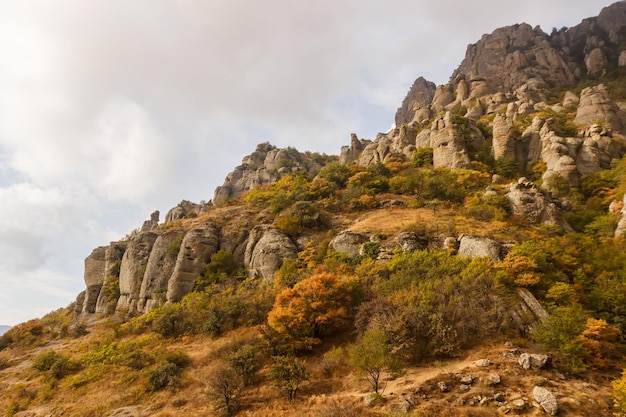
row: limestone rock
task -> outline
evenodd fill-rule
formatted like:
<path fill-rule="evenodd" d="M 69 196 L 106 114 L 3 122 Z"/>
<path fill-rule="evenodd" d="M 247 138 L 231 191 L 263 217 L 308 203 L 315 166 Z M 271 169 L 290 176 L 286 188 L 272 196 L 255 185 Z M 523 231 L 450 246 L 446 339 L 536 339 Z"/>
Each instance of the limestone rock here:
<path fill-rule="evenodd" d="M 193 290 L 195 279 L 203 273 L 211 256 L 216 253 L 220 245 L 219 238 L 219 230 L 213 225 L 208 224 L 189 230 L 185 235 L 180 245 L 180 249 L 177 254 L 174 267 L 170 278 L 167 284 L 167 290 L 166 297 L 167 301 L 174 302 L 180 301 L 184 296 Z"/>
<path fill-rule="evenodd" d="M 348 257 L 353 258 L 359 255 L 360 249 L 363 243 L 369 242 L 369 237 L 364 234 L 347 231 L 342 231 L 331 240 L 329 247 L 333 250 L 348 256 Z"/>
<path fill-rule="evenodd" d="M 556 398 L 552 392 L 545 388 L 538 386 L 534 386 L 532 394 L 535 400 L 542 408 L 545 412 L 551 415 L 556 415 L 558 411 L 558 404 Z"/>
<path fill-rule="evenodd" d="M 506 157 L 515 157 L 515 152 L 516 136 L 513 122 L 513 118 L 506 115 L 496 114 L 496 115 L 493 121 L 493 155 L 496 160 Z"/>
<path fill-rule="evenodd" d="M 490 238 L 484 237 L 463 235 L 459 240 L 458 255 L 462 256 L 475 258 L 476 257 L 487 257 L 494 262 L 500 261 L 501 246 L 498 242 Z"/>
<path fill-rule="evenodd" d="M 98 247 L 92 251 L 92 253 L 84 260 L 84 280 L 86 285 L 85 296 L 82 310 L 86 313 L 95 313 L 97 301 L 102 286 L 106 277 L 106 271 L 105 267 L 106 263 L 105 259 L 105 255 L 107 247 Z"/>
<path fill-rule="evenodd" d="M 341 149 L 340 158 L 340 162 L 347 165 L 359 159 L 360 154 L 371 141 L 367 140 L 359 140 L 356 134 L 352 133 L 351 136 L 351 142 L 350 146 L 343 146 Z"/>
<path fill-rule="evenodd" d="M 505 195 L 509 201 L 512 213 L 525 219 L 530 223 L 542 223 L 554 225 L 561 227 L 565 231 L 572 231 L 571 226 L 563 219 L 556 202 L 545 194 L 532 182 L 528 182 L 525 178 L 521 178 L 518 182 L 511 185 L 509 192 Z"/>
<path fill-rule="evenodd" d="M 160 306 L 164 303 L 169 280 L 172 274 L 184 232 L 175 230 L 158 236 L 154 243 L 147 262 L 143 280 L 142 279 L 137 307 L 139 312 L 147 312 L 153 308 Z"/>
<path fill-rule="evenodd" d="M 251 277 L 255 278 L 259 277 L 267 280 L 271 280 L 275 272 L 279 269 L 286 258 L 295 258 L 297 253 L 297 248 L 293 242 L 284 234 L 273 227 L 268 225 L 260 225 L 254 227 L 250 233 L 245 253 L 244 265 L 248 270 Z"/>
<path fill-rule="evenodd" d="M 626 116 L 622 110 L 614 102 L 610 100 L 606 86 L 599 84 L 599 85 L 586 88 L 582 90 L 579 103 L 574 121 L 577 125 L 590 125 L 598 121 L 616 131 L 623 131 L 626 124 Z"/>
<path fill-rule="evenodd" d="M 607 64 L 607 60 L 601 48 L 595 48 L 586 55 L 585 59 L 585 63 L 588 75 L 600 75 L 604 73 Z"/>
<path fill-rule="evenodd" d="M 493 363 L 491 360 L 487 359 L 479 359 L 474 362 L 474 366 L 479 367 L 487 367 L 492 365 Z"/>
<path fill-rule="evenodd" d="M 203 204 L 198 204 L 185 200 L 183 200 L 175 207 L 169 210 L 166 216 L 165 220 L 165 224 L 168 224 L 174 221 L 186 218 L 195 217 L 200 214 L 203 210 L 204 206 Z"/>
<path fill-rule="evenodd" d="M 142 281 L 152 247 L 158 236 L 155 232 L 139 232 L 129 240 L 127 249 L 123 255 L 120 267 L 120 276 L 119 281 L 120 293 L 120 297 L 117 304 L 116 311 L 122 311 L 127 310 L 133 312 L 137 310 L 137 304 Z"/>
<path fill-rule="evenodd" d="M 436 89 L 436 85 L 432 82 L 426 80 L 422 77 L 418 77 L 413 84 L 410 89 L 401 106 L 397 111 L 395 117 L 395 123 L 398 127 L 404 124 L 410 124 L 415 120 L 419 121 L 423 120 L 424 113 L 416 114 L 421 110 L 425 109 L 429 110 L 429 106 L 434 97 Z M 429 119 L 428 115 L 425 119 Z"/>
<path fill-rule="evenodd" d="M 529 313 L 533 321 L 541 321 L 545 320 L 548 316 L 548 312 L 530 292 L 525 288 L 519 288 L 518 293 L 521 303 L 521 308 Z"/>
<path fill-rule="evenodd" d="M 536 354 L 522 353 L 519 358 L 518 362 L 521 368 L 526 370 L 535 369 L 541 369 L 549 363 L 550 359 L 550 355 L 540 354 Z"/>
<path fill-rule="evenodd" d="M 489 373 L 483 380 L 483 384 L 487 386 L 491 386 L 496 385 L 501 383 L 501 378 L 499 374 L 495 373 Z"/>
<path fill-rule="evenodd" d="M 121 241 L 123 242 L 111 242 L 105 252 L 105 279 L 103 283 L 103 288 L 107 288 L 111 283 L 113 281 L 119 280 L 121 261 L 124 253 L 127 247 L 127 242 Z M 118 301 L 117 294 L 111 294 L 107 291 L 100 291 L 96 305 L 95 314 L 101 314 L 113 310 Z"/>
<path fill-rule="evenodd" d="M 142 231 L 150 231 L 154 229 L 158 226 L 160 213 L 158 210 L 157 210 L 150 214 L 150 219 L 145 221 L 140 229 Z"/>
<path fill-rule="evenodd" d="M 213 202 L 218 205 L 230 199 L 240 197 L 243 193 L 259 186 L 277 181 L 282 175 L 300 171 L 315 173 L 320 169 L 319 164 L 292 148 L 280 149 L 268 143 L 263 143 L 258 145 L 255 151 L 243 159 L 241 165 L 228 174 L 222 186 L 218 187 L 215 192 Z"/>
<path fill-rule="evenodd" d="M 444 167 L 452 169 L 463 168 L 468 168 L 470 165 L 470 158 L 467 146 L 468 141 L 463 136 L 458 127 L 453 123 L 451 113 L 447 111 L 444 116 L 439 118 L 433 122 L 430 138 L 433 151 L 433 165 L 436 167 Z"/>
<path fill-rule="evenodd" d="M 421 236 L 414 232 L 402 232 L 381 245 L 378 257 L 378 259 L 391 259 L 398 250 L 404 252 L 411 252 L 427 248 L 428 242 L 427 237 Z"/>

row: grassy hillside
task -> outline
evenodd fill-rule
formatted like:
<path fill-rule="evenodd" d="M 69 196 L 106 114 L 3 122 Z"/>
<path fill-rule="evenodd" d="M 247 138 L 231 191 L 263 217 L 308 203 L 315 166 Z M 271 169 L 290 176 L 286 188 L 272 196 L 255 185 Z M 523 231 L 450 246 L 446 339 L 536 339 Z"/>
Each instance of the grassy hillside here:
<path fill-rule="evenodd" d="M 626 255 L 623 238 L 613 238 L 626 185 L 626 160 L 614 161 L 611 169 L 585 177 L 580 188 L 556 188 L 555 197 L 568 202 L 565 217 L 575 231 L 569 234 L 554 226 L 534 224 L 512 214 L 504 193 L 520 174 L 539 182 L 542 167 L 520 167 L 487 158 L 488 148 L 478 152 L 472 170 L 432 169 L 432 153 L 422 149 L 408 162 L 399 159 L 367 167 L 341 165 L 332 157 L 323 158 L 324 166 L 315 177 L 302 173 L 284 175 L 277 183 L 250 191 L 239 199 L 195 217 L 159 226 L 184 230 L 204 222 L 237 221 L 248 224 L 271 223 L 301 245 L 297 258 L 286 260 L 271 282 L 250 278 L 230 253 L 222 250 L 213 255 L 203 274 L 196 279 L 194 291 L 177 303 L 167 304 L 138 317 L 118 312 L 81 322 L 71 306 L 12 328 L 0 338 L 0 416 L 178 416 L 232 415 L 253 416 L 363 416 L 372 415 L 455 416 L 537 415 L 540 411 L 533 406 L 532 387 L 543 386 L 556 393 L 561 415 L 612 415 L 626 408 L 626 379 L 619 379 L 624 365 L 624 332 L 626 328 Z M 443 243 L 446 236 L 484 236 L 506 243 L 509 250 L 500 261 L 461 257 Z M 345 230 L 374 236 L 354 259 L 329 249 L 330 238 Z M 401 232 L 413 232 L 424 240 L 423 248 L 410 252 L 396 251 L 383 260 L 378 257 L 382 248 Z M 521 308 L 519 290 L 530 291 L 551 314 L 542 322 Z M 551 360 L 544 369 L 522 370 L 517 361 L 521 352 L 551 354 Z M 493 173 L 504 178 L 499 184 L 492 184 Z"/>

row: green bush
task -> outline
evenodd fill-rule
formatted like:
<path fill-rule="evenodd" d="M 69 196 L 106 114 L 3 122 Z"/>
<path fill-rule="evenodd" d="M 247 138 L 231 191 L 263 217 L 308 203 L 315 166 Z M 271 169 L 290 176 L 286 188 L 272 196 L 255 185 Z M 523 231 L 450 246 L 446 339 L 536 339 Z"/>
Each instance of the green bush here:
<path fill-rule="evenodd" d="M 70 359 L 72 358 L 52 350 L 49 350 L 33 358 L 32 367 L 40 372 L 45 373 L 47 377 L 57 380 L 62 378 L 77 370 L 77 364 Z"/>

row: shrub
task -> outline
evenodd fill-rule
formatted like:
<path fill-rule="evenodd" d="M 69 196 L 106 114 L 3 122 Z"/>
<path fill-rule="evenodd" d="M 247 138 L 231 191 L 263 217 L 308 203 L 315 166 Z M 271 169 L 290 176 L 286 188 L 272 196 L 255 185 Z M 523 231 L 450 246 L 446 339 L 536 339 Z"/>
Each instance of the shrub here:
<path fill-rule="evenodd" d="M 50 350 L 36 356 L 33 360 L 32 367 L 40 372 L 45 373 L 47 377 L 56 380 L 60 379 L 75 371 L 77 368 L 77 364 L 71 361 L 70 357 L 67 356 L 52 350 Z"/>
<path fill-rule="evenodd" d="M 251 385 L 256 374 L 260 366 L 260 362 L 258 356 L 258 349 L 255 345 L 245 344 L 234 350 L 227 355 L 226 359 L 230 367 L 241 379 L 243 385 L 246 386 Z"/>
<path fill-rule="evenodd" d="M 165 362 L 149 370 L 146 374 L 146 381 L 145 383 L 147 392 L 154 392 L 168 388 L 172 389 L 176 387 L 179 382 L 180 375 L 183 369 L 175 364 L 169 362 Z"/>

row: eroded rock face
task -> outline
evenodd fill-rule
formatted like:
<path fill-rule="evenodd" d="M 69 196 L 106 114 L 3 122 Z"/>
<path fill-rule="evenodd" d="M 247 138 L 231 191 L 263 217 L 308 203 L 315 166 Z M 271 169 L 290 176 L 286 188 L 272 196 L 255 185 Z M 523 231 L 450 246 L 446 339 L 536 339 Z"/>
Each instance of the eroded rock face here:
<path fill-rule="evenodd" d="M 291 239 L 272 226 L 268 225 L 260 225 L 254 227 L 250 233 L 245 253 L 244 266 L 248 269 L 249 273 L 252 278 L 262 278 L 266 280 L 271 280 L 274 274 L 282 265 L 284 259 L 291 258 L 295 258 L 297 254 L 297 248 Z"/>
<path fill-rule="evenodd" d="M 123 255 L 120 267 L 120 276 L 119 280 L 120 294 L 116 309 L 118 311 L 129 311 L 133 312 L 137 310 L 137 305 L 142 282 L 144 274 L 152 248 L 158 236 L 155 232 L 139 232 L 129 241 L 127 249 Z"/>
<path fill-rule="evenodd" d="M 166 292 L 171 274 L 172 274 L 184 232 L 179 230 L 175 230 L 159 235 L 156 239 L 150 252 L 143 279 L 142 279 L 137 307 L 138 312 L 147 312 L 153 308 L 162 305 L 165 301 Z"/>
<path fill-rule="evenodd" d="M 212 255 L 218 251 L 220 244 L 220 235 L 219 231 L 215 226 L 207 224 L 207 225 L 189 230 L 185 235 L 180 245 L 180 249 L 177 254 L 173 270 L 170 278 L 167 282 L 167 290 L 166 297 L 167 301 L 174 302 L 180 301 L 184 296 L 193 290 L 195 279 L 203 273 Z"/>

